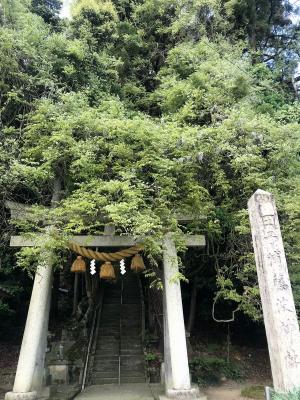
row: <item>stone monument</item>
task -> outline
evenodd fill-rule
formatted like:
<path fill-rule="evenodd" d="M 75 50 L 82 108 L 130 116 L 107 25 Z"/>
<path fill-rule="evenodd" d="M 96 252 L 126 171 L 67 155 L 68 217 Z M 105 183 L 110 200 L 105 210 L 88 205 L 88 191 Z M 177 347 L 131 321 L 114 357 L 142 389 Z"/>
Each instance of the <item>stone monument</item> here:
<path fill-rule="evenodd" d="M 300 388 L 300 339 L 299 328 L 285 255 L 278 217 L 274 200 L 272 194 L 258 189 L 249 200 L 248 205 L 257 272 L 267 338 L 274 386 L 275 391 L 286 393 L 295 388 Z"/>

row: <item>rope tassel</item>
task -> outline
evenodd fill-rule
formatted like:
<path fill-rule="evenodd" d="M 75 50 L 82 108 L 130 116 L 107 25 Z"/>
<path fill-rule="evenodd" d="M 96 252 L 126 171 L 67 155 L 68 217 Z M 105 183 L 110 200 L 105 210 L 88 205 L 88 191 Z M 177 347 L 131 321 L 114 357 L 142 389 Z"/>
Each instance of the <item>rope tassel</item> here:
<path fill-rule="evenodd" d="M 142 256 L 140 254 L 136 254 L 133 258 L 131 264 L 131 270 L 137 273 L 143 271 L 145 269 L 145 265 Z"/>
<path fill-rule="evenodd" d="M 116 279 L 116 277 L 113 265 L 112 264 L 110 261 L 106 261 L 101 267 L 100 270 L 100 274 L 99 274 L 101 279 L 107 280 L 111 281 Z"/>
<path fill-rule="evenodd" d="M 76 260 L 73 263 L 71 267 L 71 272 L 78 273 L 84 273 L 86 270 L 86 264 L 82 256 L 77 256 Z"/>

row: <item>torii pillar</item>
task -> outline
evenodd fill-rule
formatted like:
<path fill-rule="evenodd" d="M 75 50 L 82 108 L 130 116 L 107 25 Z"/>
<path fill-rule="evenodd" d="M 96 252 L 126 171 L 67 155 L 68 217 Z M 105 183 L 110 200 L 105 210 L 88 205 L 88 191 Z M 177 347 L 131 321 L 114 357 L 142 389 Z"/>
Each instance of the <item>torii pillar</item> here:
<path fill-rule="evenodd" d="M 51 295 L 52 281 L 52 257 L 50 253 L 43 252 L 43 259 L 40 263 L 37 269 L 34 281 L 28 314 L 22 342 L 14 384 L 12 392 L 6 393 L 5 400 L 36 400 L 41 393 L 43 388 L 44 364 L 47 342 L 48 325 Z"/>
<path fill-rule="evenodd" d="M 171 399 L 183 399 L 188 400 L 192 399 L 205 400 L 205 396 L 200 395 L 198 387 L 192 387 L 191 385 L 187 350 L 182 300 L 180 283 L 178 275 L 179 271 L 176 247 L 171 234 L 167 234 L 164 239 L 163 244 L 164 289 L 164 352 L 165 374 L 165 396 L 160 396 L 160 400 Z"/>

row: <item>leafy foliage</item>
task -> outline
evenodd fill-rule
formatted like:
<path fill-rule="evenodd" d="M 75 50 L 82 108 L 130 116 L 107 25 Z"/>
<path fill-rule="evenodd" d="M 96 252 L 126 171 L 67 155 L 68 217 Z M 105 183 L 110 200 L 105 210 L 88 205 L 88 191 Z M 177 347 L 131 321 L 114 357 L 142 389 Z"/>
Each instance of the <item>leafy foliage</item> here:
<path fill-rule="evenodd" d="M 273 400 L 299 400 L 300 398 L 300 394 L 299 390 L 294 390 L 289 393 L 285 394 L 274 394 L 272 397 Z"/>
<path fill-rule="evenodd" d="M 115 223 L 120 233 L 148 236 L 147 251 L 153 256 L 159 257 L 161 236 L 167 231 L 173 231 L 179 248 L 183 249 L 181 238 L 184 232 L 206 234 L 208 244 L 205 253 L 199 256 L 202 264 L 215 271 L 215 280 L 212 289 L 220 301 L 229 301 L 253 319 L 260 319 L 261 313 L 247 212 L 247 200 L 257 188 L 268 190 L 276 196 L 297 306 L 300 307 L 299 238 L 299 106 L 291 89 L 291 70 L 298 55 L 297 28 L 291 24 L 284 1 L 274 1 L 272 10 L 265 0 L 245 1 L 197 0 L 176 2 L 167 0 L 119 1 L 78 0 L 74 4 L 72 21 L 54 22 L 60 5 L 58 1 L 9 2 L 2 0 L 0 22 L 0 137 L 1 141 L 0 160 L 1 204 L 10 199 L 34 205 L 34 217 L 20 222 L 15 228 L 9 225 L 7 211 L 2 205 L 3 227 L 1 242 L 5 248 L 12 231 L 41 233 L 45 230 L 43 221 L 54 226 L 46 245 L 55 249 L 59 258 L 69 235 L 83 233 L 101 233 L 104 218 Z M 23 249 L 18 256 L 18 265 L 31 271 L 37 257 L 38 249 Z M 55 209 L 50 209 L 53 185 L 57 177 L 62 181 L 61 200 Z M 195 215 L 194 224 L 179 226 L 175 217 L 179 211 Z M 199 272 L 190 270 L 187 263 L 182 269 L 192 280 Z"/>
<path fill-rule="evenodd" d="M 231 362 L 228 362 L 224 359 L 218 357 L 212 356 L 207 356 L 205 357 L 195 358 L 191 360 L 190 365 L 192 376 L 194 381 L 203 386 L 216 383 L 220 381 L 221 377 L 225 377 L 234 380 L 238 380 L 242 378 L 242 374 L 238 366 Z"/>
<path fill-rule="evenodd" d="M 55 24 L 59 23 L 58 22 L 58 15 L 62 5 L 62 1 L 60 0 L 32 0 L 31 3 L 31 8 L 33 12 L 39 15 L 43 18 L 45 22 Z"/>
<path fill-rule="evenodd" d="M 241 395 L 242 396 L 254 399 L 261 400 L 265 399 L 265 390 L 264 386 L 256 385 L 254 386 L 250 386 L 243 389 L 242 388 Z"/>

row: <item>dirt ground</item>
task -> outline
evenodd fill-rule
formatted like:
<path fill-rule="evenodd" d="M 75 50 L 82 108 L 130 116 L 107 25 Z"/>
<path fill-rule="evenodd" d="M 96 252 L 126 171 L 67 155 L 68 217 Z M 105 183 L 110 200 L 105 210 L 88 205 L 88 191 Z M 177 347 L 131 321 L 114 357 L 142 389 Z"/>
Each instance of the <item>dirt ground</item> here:
<path fill-rule="evenodd" d="M 248 398 L 241 396 L 241 392 L 244 388 L 254 386 L 272 386 L 271 372 L 268 353 L 268 349 L 256 349 L 244 347 L 239 347 L 235 346 L 232 350 L 231 355 L 231 360 L 238 364 L 244 373 L 244 378 L 241 382 L 237 382 L 229 380 L 226 380 L 220 384 L 215 386 L 211 386 L 202 390 L 206 395 L 208 400 L 250 400 Z"/>
<path fill-rule="evenodd" d="M 252 381 L 246 381 L 239 383 L 230 381 L 218 386 L 213 386 L 203 390 L 203 391 L 207 397 L 207 400 L 250 400 L 248 398 L 241 396 L 241 391 L 245 388 L 251 386 L 262 385 L 261 379 L 260 381 L 256 381 L 250 380 Z M 265 382 L 264 385 L 269 384 L 269 382 Z"/>
<path fill-rule="evenodd" d="M 3 400 L 4 396 L 7 391 L 12 389 L 14 378 L 15 371 L 16 369 L 19 351 L 19 346 L 0 342 L 0 399 Z"/>

